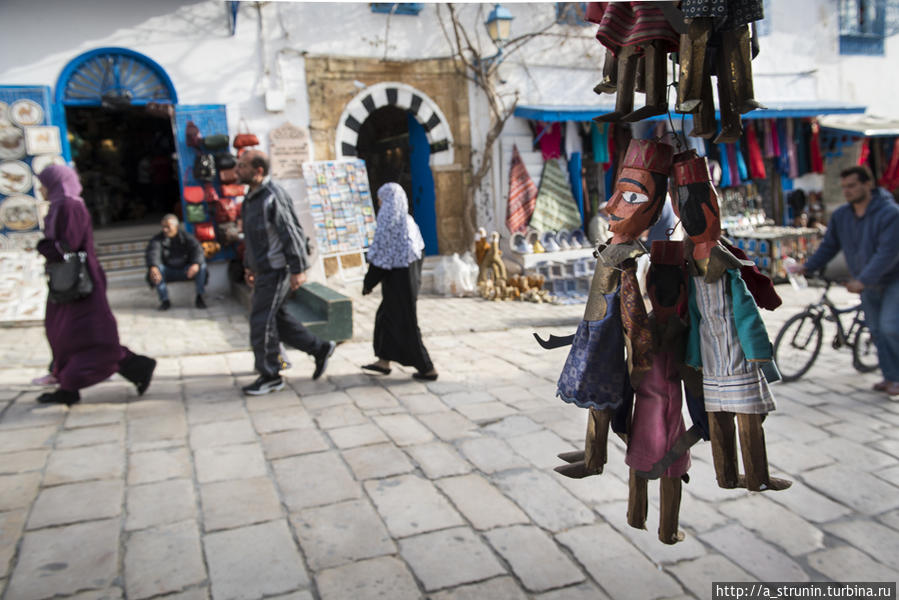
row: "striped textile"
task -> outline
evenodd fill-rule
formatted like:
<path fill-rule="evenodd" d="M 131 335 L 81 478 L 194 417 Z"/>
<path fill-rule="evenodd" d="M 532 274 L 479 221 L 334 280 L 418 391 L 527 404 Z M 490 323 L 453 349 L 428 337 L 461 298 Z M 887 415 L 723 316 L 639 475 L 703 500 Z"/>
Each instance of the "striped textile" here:
<path fill-rule="evenodd" d="M 531 178 L 520 156 L 517 146 L 513 146 L 513 150 L 509 178 L 509 196 L 507 209 L 506 224 L 511 233 L 524 232 L 535 209 L 538 190 L 536 185 Z"/>
<path fill-rule="evenodd" d="M 696 304 L 701 314 L 700 331 L 704 397 L 706 412 L 725 412 L 749 414 L 763 414 L 775 410 L 775 405 L 766 380 L 757 363 L 750 362 L 746 359 L 737 333 L 732 306 L 726 291 L 727 277 L 723 277 L 712 283 L 705 282 L 704 277 L 692 277 Z"/>
<path fill-rule="evenodd" d="M 579 211 L 571 191 L 568 179 L 556 159 L 545 160 L 539 191 L 536 200 L 536 206 L 529 223 L 530 227 L 540 231 L 558 231 L 562 229 L 575 229 L 581 227 L 581 220 Z"/>
<path fill-rule="evenodd" d="M 596 36 L 599 41 L 617 55 L 622 46 L 642 46 L 654 40 L 663 40 L 666 52 L 678 51 L 679 36 L 668 22 L 660 9 L 651 2 L 604 2 L 605 7 Z"/>

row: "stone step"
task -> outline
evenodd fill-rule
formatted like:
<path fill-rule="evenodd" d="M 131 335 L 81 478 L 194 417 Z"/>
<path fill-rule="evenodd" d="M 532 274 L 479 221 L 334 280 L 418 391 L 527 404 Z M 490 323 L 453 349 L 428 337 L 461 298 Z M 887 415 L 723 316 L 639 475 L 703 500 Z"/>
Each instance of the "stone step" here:
<path fill-rule="evenodd" d="M 95 247 L 98 257 L 104 257 L 108 255 L 128 254 L 137 253 L 144 254 L 148 242 L 142 240 L 137 241 L 125 241 L 113 242 L 95 243 Z"/>

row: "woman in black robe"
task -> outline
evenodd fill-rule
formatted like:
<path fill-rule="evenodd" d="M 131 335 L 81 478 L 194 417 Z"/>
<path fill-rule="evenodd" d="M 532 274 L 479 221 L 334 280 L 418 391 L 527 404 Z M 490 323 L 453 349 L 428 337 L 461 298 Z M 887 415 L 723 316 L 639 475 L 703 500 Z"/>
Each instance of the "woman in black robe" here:
<path fill-rule="evenodd" d="M 422 254 L 424 245 L 419 228 L 408 213 L 408 200 L 402 187 L 396 183 L 386 183 L 379 189 L 377 195 L 379 206 L 375 236 L 367 254 L 370 265 L 363 284 L 363 294 L 369 294 L 379 282 L 382 287 L 382 301 L 376 313 L 373 346 L 377 362 L 362 366 L 365 370 L 389 375 L 391 361 L 416 368 L 413 378 L 428 381 L 436 380 L 438 375 L 423 344 L 417 320 L 416 302 L 421 280 Z"/>
<path fill-rule="evenodd" d="M 45 330 L 53 355 L 52 374 L 59 386 L 55 391 L 42 394 L 36 401 L 43 403 L 59 403 L 70 405 L 80 401 L 79 390 L 102 381 L 117 372 L 136 385 L 139 396 L 143 394 L 149 385 L 156 363 L 155 359 L 135 354 L 119 343 L 117 325 L 106 297 L 106 277 L 96 257 L 90 215 L 80 195 L 82 188 L 77 173 L 70 167 L 63 165 L 49 165 L 38 176 L 50 205 L 45 224 L 45 238 L 38 243 L 37 249 L 49 262 L 62 261 L 64 252 L 83 251 L 87 254 L 87 269 L 93 283 L 93 290 L 87 297 L 68 303 L 46 303 Z"/>

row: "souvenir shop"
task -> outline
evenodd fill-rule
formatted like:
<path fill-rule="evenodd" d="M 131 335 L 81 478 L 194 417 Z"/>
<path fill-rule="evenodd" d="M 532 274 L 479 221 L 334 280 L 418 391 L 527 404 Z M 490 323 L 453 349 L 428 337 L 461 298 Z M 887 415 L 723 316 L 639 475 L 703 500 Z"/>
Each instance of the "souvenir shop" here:
<path fill-rule="evenodd" d="M 763 108 L 744 115 L 743 134 L 735 143 L 720 144 L 688 135 L 694 127 L 691 115 L 660 115 L 634 123 L 598 123 L 592 119 L 610 111 L 611 107 L 517 107 L 518 133 L 530 132 L 529 136 L 517 135 L 504 164 L 510 183 L 525 170 L 538 189 L 537 209 L 528 224 L 529 234 L 514 236 L 510 244 L 513 259 L 527 270 L 542 262 L 563 262 L 581 259 L 580 253 L 565 252 L 584 246 L 582 233 L 594 239 L 597 219 L 607 219 L 600 209 L 612 193 L 615 174 L 631 139 L 657 139 L 672 145 L 678 150 L 695 150 L 698 156 L 707 158 L 718 195 L 722 229 L 764 272 L 776 280 L 786 279 L 781 260 L 788 256 L 801 260 L 815 249 L 827 216 L 822 192 L 827 158 L 839 154 L 842 141 L 821 127 L 818 119 L 823 115 L 852 115 L 865 112 L 862 106 L 808 104 Z M 893 166 L 888 157 L 896 156 L 887 142 L 876 142 L 877 151 L 869 153 L 884 172 L 899 174 L 899 157 Z M 554 266 L 555 270 L 582 271 L 576 267 Z M 511 197 L 512 182 L 503 192 Z M 853 143 L 850 135 L 842 144 Z"/>

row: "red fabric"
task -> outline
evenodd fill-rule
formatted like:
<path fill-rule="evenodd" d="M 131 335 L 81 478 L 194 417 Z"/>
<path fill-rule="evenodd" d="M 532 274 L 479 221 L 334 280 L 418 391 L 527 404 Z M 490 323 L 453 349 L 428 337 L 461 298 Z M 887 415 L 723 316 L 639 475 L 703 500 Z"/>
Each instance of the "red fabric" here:
<path fill-rule="evenodd" d="M 610 2 L 605 4 L 596 37 L 603 45 L 617 55 L 623 46 L 641 46 L 656 40 L 663 40 L 665 52 L 678 51 L 679 36 L 668 22 L 661 10 L 651 2 Z M 595 11 L 590 15 L 595 19 Z"/>
<path fill-rule="evenodd" d="M 538 132 L 539 138 L 539 142 L 544 161 L 555 158 L 559 158 L 562 156 L 561 149 L 561 137 L 562 139 L 561 127 L 558 122 L 552 123 L 544 123 L 540 122 L 538 125 L 542 134 Z"/>
<path fill-rule="evenodd" d="M 740 269 L 740 274 L 757 305 L 768 310 L 774 310 L 782 304 L 782 300 L 777 293 L 771 279 L 765 275 L 761 273 L 755 264 L 748 266 L 742 266 Z M 721 243 L 735 256 L 741 260 L 747 260 L 747 255 L 740 249 L 727 243 L 722 238 Z"/>
<path fill-rule="evenodd" d="M 772 157 L 779 157 L 781 153 L 779 138 L 777 131 L 776 121 L 772 119 L 768 121 L 771 134 L 772 138 Z"/>
<path fill-rule="evenodd" d="M 535 209 L 538 190 L 536 185 L 531 178 L 520 156 L 517 146 L 513 146 L 513 150 L 509 178 L 509 195 L 507 211 L 506 224 L 510 232 L 526 231 L 528 223 Z"/>
<path fill-rule="evenodd" d="M 813 119 L 811 126 L 812 132 L 810 146 L 811 168 L 812 172 L 817 173 L 824 173 L 824 163 L 820 145 L 820 128 L 817 121 Z"/>
<path fill-rule="evenodd" d="M 869 141 L 866 137 L 862 142 L 861 152 L 857 164 L 859 165 L 863 165 L 867 164 L 870 153 Z"/>
<path fill-rule="evenodd" d="M 750 177 L 753 179 L 766 179 L 766 171 L 760 146 L 756 134 L 756 128 L 754 123 L 750 122 L 746 128 L 746 139 L 749 156 L 749 161 Z"/>
<path fill-rule="evenodd" d="M 892 191 L 899 188 L 899 138 L 897 138 L 894 144 L 891 158 L 889 164 L 885 170 L 883 175 L 878 183 L 889 191 Z"/>

